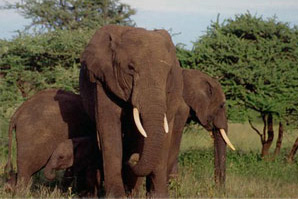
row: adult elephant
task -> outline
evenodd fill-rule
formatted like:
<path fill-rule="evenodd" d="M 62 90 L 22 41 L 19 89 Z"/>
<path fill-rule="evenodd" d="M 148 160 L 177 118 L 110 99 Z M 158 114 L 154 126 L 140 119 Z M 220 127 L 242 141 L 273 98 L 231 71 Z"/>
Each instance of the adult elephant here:
<path fill-rule="evenodd" d="M 177 60 L 174 46 L 168 33 L 163 30 L 148 31 L 142 28 L 124 27 L 112 25 L 102 27 L 96 32 L 87 46 L 81 57 L 80 87 L 84 105 L 89 115 L 95 119 L 103 156 L 106 196 L 111 197 L 124 197 L 125 193 L 122 178 L 122 165 L 123 155 L 122 136 L 125 132 L 123 127 L 128 119 L 124 116 L 133 114 L 137 128 L 144 137 L 139 160 L 137 164 L 131 167 L 133 173 L 139 176 L 148 176 L 150 184 L 150 193 L 154 196 L 167 196 L 167 163 L 172 129 L 176 115 L 180 112 L 187 112 L 187 107 L 182 97 L 183 88 L 182 71 Z"/>
<path fill-rule="evenodd" d="M 225 174 L 226 166 L 225 168 L 226 154 L 226 143 L 232 150 L 236 150 L 227 136 L 228 126 L 225 105 L 225 96 L 220 84 L 216 80 L 202 72 L 197 70 L 185 69 L 183 71 L 183 80 L 184 84 L 183 97 L 190 110 L 189 115 L 189 119 L 197 122 L 203 126 L 207 131 L 212 132 L 214 140 L 215 181 L 217 185 L 224 185 L 225 179 Z M 177 166 L 177 157 L 179 150 L 180 143 L 182 135 L 182 131 L 185 124 L 184 120 L 178 120 L 175 127 L 173 134 L 171 152 L 168 163 L 169 168 L 168 172 L 169 176 Z"/>

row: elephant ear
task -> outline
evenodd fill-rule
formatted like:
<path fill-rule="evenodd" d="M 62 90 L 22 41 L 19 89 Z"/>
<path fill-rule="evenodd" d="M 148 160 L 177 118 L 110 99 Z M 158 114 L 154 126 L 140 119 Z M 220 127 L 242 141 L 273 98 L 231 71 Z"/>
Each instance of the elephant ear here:
<path fill-rule="evenodd" d="M 118 26 L 113 25 L 109 25 L 101 28 L 95 33 L 85 49 L 81 56 L 81 65 L 86 66 L 89 72 L 90 81 L 94 82 L 98 79 L 102 79 L 104 74 L 109 74 L 108 71 L 112 72 L 113 60 L 113 48 L 114 50 L 120 41 L 121 31 Z"/>
<path fill-rule="evenodd" d="M 183 70 L 183 83 L 184 81 L 183 97 L 187 105 L 191 107 L 191 108 L 195 113 L 199 121 L 203 126 L 207 126 L 208 124 L 209 117 L 208 108 L 212 94 L 212 85 L 202 77 L 198 71 L 192 70 Z"/>
<path fill-rule="evenodd" d="M 125 100 L 125 94 L 121 88 L 118 82 L 117 77 L 115 70 L 117 55 L 116 50 L 119 47 L 123 33 L 133 28 L 131 27 L 125 27 L 113 25 L 107 25 L 98 30 L 94 35 L 85 49 L 81 56 L 81 62 L 82 66 L 87 68 L 89 78 L 91 82 L 95 83 L 100 83 L 104 85 L 104 86 L 118 97 Z"/>

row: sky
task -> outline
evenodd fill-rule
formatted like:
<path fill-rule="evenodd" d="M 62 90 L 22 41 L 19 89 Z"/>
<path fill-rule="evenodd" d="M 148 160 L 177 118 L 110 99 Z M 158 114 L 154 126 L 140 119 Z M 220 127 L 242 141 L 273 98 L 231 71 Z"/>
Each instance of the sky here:
<path fill-rule="evenodd" d="M 138 12 L 132 18 L 138 27 L 143 27 L 147 29 L 167 29 L 173 36 L 173 40 L 175 44 L 181 43 L 186 45 L 185 48 L 192 49 L 192 43 L 198 40 L 200 36 L 204 34 L 211 23 L 211 21 L 216 21 L 218 14 L 220 23 L 225 19 L 232 18 L 237 14 L 241 14 L 249 12 L 254 15 L 261 16 L 265 19 L 276 15 L 279 21 L 289 22 L 291 26 L 298 25 L 298 0 L 216 0 L 121 0 L 119 1 L 128 4 Z M 0 10 L 0 39 L 10 39 L 16 34 L 16 30 L 23 29 L 25 25 L 29 24 L 31 20 L 27 20 L 14 11 L 8 11 Z M 0 6 L 3 5 L 5 0 L 0 0 Z M 8 2 L 15 2 L 18 0 L 8 0 Z"/>

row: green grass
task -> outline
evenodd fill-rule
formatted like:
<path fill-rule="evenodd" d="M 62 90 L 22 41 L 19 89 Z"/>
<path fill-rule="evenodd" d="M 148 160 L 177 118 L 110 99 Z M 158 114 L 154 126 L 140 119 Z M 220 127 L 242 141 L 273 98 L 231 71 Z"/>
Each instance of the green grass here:
<path fill-rule="evenodd" d="M 229 135 L 230 139 L 237 149 L 235 152 L 228 149 L 227 162 L 226 188 L 224 192 L 216 189 L 214 182 L 213 171 L 213 141 L 210 136 L 209 133 L 196 125 L 191 125 L 186 128 L 182 139 L 181 148 L 179 158 L 179 173 L 178 177 L 170 182 L 169 187 L 171 197 L 176 198 L 187 198 L 191 197 L 212 198 L 298 198 L 298 158 L 291 164 L 286 163 L 285 158 L 297 135 L 298 130 L 290 133 L 285 133 L 281 154 L 275 160 L 267 161 L 261 159 L 260 155 L 261 145 L 259 136 L 246 124 L 229 124 Z M 63 193 L 60 189 L 60 180 L 50 183 L 46 181 L 40 172 L 33 178 L 33 185 L 31 189 L 20 190 L 14 197 L 46 197 L 50 198 L 69 197 L 67 198 L 77 197 L 76 193 L 72 190 Z M 0 135 L 1 140 L 0 151 L 0 198 L 11 197 L 10 193 L 5 192 L 4 188 L 3 171 L 7 156 L 7 123 L 1 120 L 0 127 L 1 130 Z M 275 140 L 270 150 L 273 152 L 275 145 Z M 144 190 L 141 197 L 145 196 Z M 261 125 L 256 126 L 261 129 Z M 277 126 L 275 130 L 277 133 Z"/>

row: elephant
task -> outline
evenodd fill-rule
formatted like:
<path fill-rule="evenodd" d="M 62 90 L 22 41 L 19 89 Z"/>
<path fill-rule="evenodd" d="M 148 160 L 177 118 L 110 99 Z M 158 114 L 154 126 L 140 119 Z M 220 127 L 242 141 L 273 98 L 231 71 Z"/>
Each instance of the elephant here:
<path fill-rule="evenodd" d="M 211 132 L 214 139 L 214 144 L 215 180 L 216 184 L 221 188 L 225 182 L 225 170 L 226 148 L 226 142 L 233 151 L 235 148 L 225 133 L 228 129 L 225 105 L 225 96 L 220 84 L 216 80 L 204 73 L 197 70 L 189 69 L 183 69 L 183 80 L 184 84 L 183 91 L 183 98 L 188 106 L 189 108 L 185 118 L 185 112 L 178 116 L 173 131 L 169 158 L 168 159 L 168 181 L 171 176 L 175 176 L 178 171 L 178 156 L 183 129 L 186 123 L 192 120 L 202 125 L 206 130 Z M 136 181 L 135 186 L 131 189 L 137 194 L 142 181 L 141 179 L 134 179 L 129 173 L 125 175 L 125 182 L 129 184 L 130 181 Z M 128 153 L 127 161 L 132 158 L 136 163 L 138 160 L 138 155 L 137 151 L 132 151 Z M 127 141 L 131 143 L 131 140 Z"/>
<path fill-rule="evenodd" d="M 140 156 L 138 163 L 134 165 L 129 164 L 132 173 L 138 176 L 147 176 L 147 190 L 149 195 L 153 197 L 168 197 L 167 182 L 167 164 L 172 133 L 177 115 L 188 112 L 188 108 L 183 99 L 183 85 L 182 70 L 176 57 L 176 50 L 169 34 L 164 30 L 157 30 L 149 31 L 142 28 L 128 27 L 113 25 L 106 25 L 97 30 L 86 47 L 81 56 L 80 85 L 80 92 L 86 112 L 95 121 L 103 156 L 103 167 L 105 179 L 105 189 L 107 197 L 125 197 L 125 191 L 122 176 L 123 151 L 130 146 L 121 141 L 123 137 L 137 137 L 136 133 L 141 133 L 140 139 L 141 147 L 136 146 Z M 134 139 L 130 145 L 137 145 L 138 141 Z M 133 114 L 132 125 L 127 125 L 131 120 Z M 133 136 L 124 135 L 129 134 Z"/>
<path fill-rule="evenodd" d="M 96 140 L 96 128 L 94 123 L 85 112 L 83 106 L 82 101 L 79 95 L 66 91 L 53 89 L 41 91 L 34 95 L 22 104 L 15 112 L 10 121 L 8 134 L 9 136 L 9 141 L 8 160 L 5 169 L 6 173 L 11 173 L 8 183 L 12 189 L 16 185 L 23 185 L 27 186 L 32 175 L 42 169 L 46 164 L 49 158 L 59 143 L 71 138 L 86 136 L 94 136 Z M 12 155 L 12 133 L 15 128 L 17 151 L 17 174 L 13 174 Z"/>
<path fill-rule="evenodd" d="M 66 169 L 71 167 L 73 174 L 78 177 L 77 183 L 78 191 L 82 196 L 86 195 L 90 197 L 96 197 L 102 184 L 103 179 L 101 174 L 102 168 L 101 154 L 97 146 L 97 142 L 94 138 L 90 137 L 82 137 L 76 138 L 68 139 L 60 143 L 54 151 L 51 156 L 44 169 L 44 174 L 47 179 L 52 180 L 55 178 L 55 170 Z"/>
<path fill-rule="evenodd" d="M 232 150 L 236 150 L 227 136 L 228 126 L 225 105 L 226 99 L 220 84 L 216 80 L 204 73 L 193 69 L 183 69 L 183 81 L 184 83 L 183 98 L 190 109 L 188 118 L 188 122 L 191 120 L 197 122 L 204 127 L 207 131 L 212 132 L 211 134 L 214 140 L 214 146 L 215 180 L 216 184 L 220 186 L 224 185 L 225 181 L 225 174 L 226 166 L 225 168 L 226 152 L 226 143 Z M 179 152 L 179 148 L 182 135 L 181 129 L 176 131 L 174 142 L 171 154 L 169 158 L 169 165 L 168 174 L 177 172 L 177 159 L 175 160 Z M 185 125 L 184 121 L 180 121 L 181 125 L 176 125 L 181 127 Z"/>

